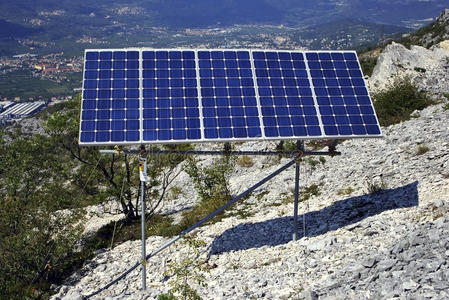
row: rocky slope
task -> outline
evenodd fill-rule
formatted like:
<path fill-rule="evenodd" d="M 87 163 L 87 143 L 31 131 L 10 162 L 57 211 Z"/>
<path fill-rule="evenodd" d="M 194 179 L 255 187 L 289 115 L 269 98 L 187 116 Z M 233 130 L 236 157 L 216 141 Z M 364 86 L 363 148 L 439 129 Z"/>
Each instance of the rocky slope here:
<path fill-rule="evenodd" d="M 449 143 L 449 111 L 438 105 L 423 110 L 417 118 L 384 129 L 384 139 L 348 140 L 338 146 L 341 156 L 326 159 L 326 163 L 313 167 L 307 162 L 302 164 L 301 187 L 306 187 L 313 183 L 319 184 L 320 195 L 300 203 L 301 239 L 295 242 L 291 240 L 293 204 L 289 203 L 282 204 L 281 198 L 293 188 L 293 167 L 275 178 L 234 209 L 246 210 L 251 216 L 246 218 L 228 217 L 217 223 L 200 228 L 195 235 L 207 243 L 200 258 L 206 259 L 210 270 L 205 274 L 208 287 L 195 287 L 204 299 L 336 299 L 420 298 L 445 299 L 449 297 Z M 52 299 L 75 299 L 94 291 L 111 280 L 140 259 L 140 241 L 125 243 L 111 250 L 100 251 L 96 257 L 70 278 Z M 140 273 L 136 270 L 121 281 L 99 295 L 97 299 L 156 299 L 158 295 L 169 290 L 170 277 L 164 276 L 168 263 L 193 254 L 185 244 L 178 243 L 147 263 L 148 286 L 147 292 L 140 292 Z M 233 190 L 238 192 L 281 166 L 271 159 L 261 158 L 250 168 L 238 168 L 232 182 Z M 167 240 L 161 237 L 152 237 L 147 240 L 148 253 Z M 241 149 L 260 149 L 274 146 L 268 143 L 247 143 L 237 146 Z M 368 185 L 384 186 L 382 191 L 372 194 L 368 193 Z M 205 158 L 204 163 L 210 162 L 213 158 Z"/>
<path fill-rule="evenodd" d="M 379 56 L 378 61 L 371 77 L 368 82 L 372 91 L 375 91 L 386 86 L 394 81 L 396 77 L 402 77 L 406 76 L 410 78 L 416 86 L 423 90 L 438 94 L 449 92 L 449 40 L 445 40 L 429 49 L 419 46 L 413 46 L 409 49 L 400 44 L 394 42 L 386 47 Z"/>

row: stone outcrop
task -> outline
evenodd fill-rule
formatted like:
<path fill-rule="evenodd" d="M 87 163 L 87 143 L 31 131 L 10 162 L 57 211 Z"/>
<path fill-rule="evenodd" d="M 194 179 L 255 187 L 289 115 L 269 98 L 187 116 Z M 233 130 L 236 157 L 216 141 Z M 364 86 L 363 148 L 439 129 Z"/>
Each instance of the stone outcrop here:
<path fill-rule="evenodd" d="M 419 46 L 413 46 L 409 49 L 400 44 L 394 42 L 386 47 L 379 57 L 375 68 L 372 75 L 368 81 L 369 86 L 372 91 L 376 91 L 385 87 L 394 82 L 395 78 L 409 77 L 416 86 L 422 90 L 437 94 L 449 92 L 449 40 L 447 40 L 429 49 Z"/>

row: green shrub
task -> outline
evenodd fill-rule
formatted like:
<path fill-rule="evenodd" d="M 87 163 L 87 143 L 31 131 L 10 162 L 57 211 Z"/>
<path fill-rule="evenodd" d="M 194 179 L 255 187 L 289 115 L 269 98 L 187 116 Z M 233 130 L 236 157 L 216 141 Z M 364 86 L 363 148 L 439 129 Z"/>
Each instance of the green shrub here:
<path fill-rule="evenodd" d="M 229 186 L 229 179 L 234 169 L 236 157 L 224 156 L 214 161 L 214 162 L 210 167 L 199 167 L 196 160 L 192 157 L 187 158 L 187 164 L 184 169 L 192 180 L 200 198 L 200 200 L 191 210 L 185 211 L 182 214 L 183 219 L 178 225 L 184 230 L 200 220 L 229 201 L 232 197 Z M 215 221 L 221 219 L 216 217 Z"/>
<path fill-rule="evenodd" d="M 418 145 L 416 155 L 421 155 L 429 151 L 430 150 L 428 146 L 424 145 Z"/>
<path fill-rule="evenodd" d="M 362 57 L 361 59 L 360 57 L 360 62 L 363 74 L 366 76 L 371 76 L 375 67 L 377 63 L 378 57 Z"/>
<path fill-rule="evenodd" d="M 198 300 L 202 299 L 196 290 L 192 285 L 197 285 L 203 287 L 207 287 L 206 278 L 203 274 L 209 271 L 206 265 L 206 259 L 200 257 L 200 251 L 206 244 L 205 242 L 196 238 L 189 236 L 185 236 L 183 240 L 184 244 L 189 247 L 190 253 L 181 259 L 175 259 L 169 263 L 168 268 L 163 274 L 170 277 L 169 282 L 171 288 L 168 294 L 163 294 L 158 297 L 159 300 L 164 300 L 181 299 Z"/>
<path fill-rule="evenodd" d="M 158 295 L 158 298 L 156 299 L 161 300 L 174 300 L 178 299 L 171 293 L 168 293 L 166 294 L 162 294 Z"/>
<path fill-rule="evenodd" d="M 434 103 L 426 93 L 418 90 L 418 88 L 412 84 L 409 78 L 404 78 L 402 79 L 398 79 L 386 89 L 378 93 L 373 95 L 374 105 L 379 121 L 382 126 L 387 126 L 401 122 L 409 119 L 412 112 L 416 110 L 421 110 Z"/>
<path fill-rule="evenodd" d="M 348 188 L 341 189 L 337 191 L 337 195 L 348 195 L 352 194 L 355 190 L 351 187 L 346 187 Z"/>
<path fill-rule="evenodd" d="M 237 164 L 242 167 L 251 167 L 255 164 L 254 163 L 251 157 L 247 156 L 248 155 L 243 155 L 242 157 L 241 155 L 237 161 Z"/>
<path fill-rule="evenodd" d="M 314 183 L 309 186 L 304 188 L 303 191 L 300 191 L 299 196 L 299 202 L 302 202 L 308 200 L 313 196 L 318 196 L 322 193 L 319 191 L 320 185 Z"/>
<path fill-rule="evenodd" d="M 183 193 L 181 188 L 177 186 L 174 186 L 169 189 L 168 198 L 172 200 L 177 199 L 180 195 L 184 194 Z"/>
<path fill-rule="evenodd" d="M 292 152 L 297 150 L 297 142 L 295 141 L 285 141 L 283 145 L 283 150 L 286 152 Z"/>
<path fill-rule="evenodd" d="M 370 194 L 377 194 L 381 192 L 387 188 L 387 184 L 384 182 L 382 178 L 378 181 L 374 181 L 373 179 L 367 179 L 366 182 L 367 192 Z"/>
<path fill-rule="evenodd" d="M 60 150 L 54 145 L 53 140 L 45 136 L 35 135 L 28 137 L 20 132 L 14 133 L 0 132 L 0 275 L 0 299 L 35 299 L 48 297 L 51 284 L 59 282 L 61 274 L 65 274 L 70 267 L 70 254 L 77 240 L 82 236 L 83 210 L 74 210 L 70 213 L 62 213 L 57 211 L 69 204 L 76 205 L 81 203 L 80 191 L 68 183 L 61 188 L 70 169 L 65 169 L 66 165 L 58 160 Z"/>
<path fill-rule="evenodd" d="M 300 203 L 308 200 L 312 197 L 314 196 L 318 196 L 321 194 L 320 189 L 320 185 L 315 183 L 312 184 L 302 189 L 301 188 L 298 194 L 298 202 Z M 292 203 L 294 203 L 294 188 L 290 193 L 284 192 L 280 194 L 280 200 L 269 205 L 275 207 Z"/>
<path fill-rule="evenodd" d="M 312 170 L 315 170 L 316 168 L 319 164 L 323 164 L 324 165 L 326 161 L 324 157 L 321 156 L 317 159 L 313 159 L 315 158 L 309 157 L 305 158 L 304 161 L 311 166 Z"/>

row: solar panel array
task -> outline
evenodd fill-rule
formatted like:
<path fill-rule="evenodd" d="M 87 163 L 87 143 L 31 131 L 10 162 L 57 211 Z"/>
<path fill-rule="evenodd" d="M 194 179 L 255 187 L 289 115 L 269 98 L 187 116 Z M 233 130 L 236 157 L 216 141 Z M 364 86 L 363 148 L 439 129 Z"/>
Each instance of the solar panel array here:
<path fill-rule="evenodd" d="M 170 143 L 185 142 L 330 138 L 373 137 L 381 136 L 381 131 L 367 90 L 356 54 L 349 51 L 319 51 L 203 50 L 120 49 L 116 50 L 86 50 L 81 120 L 80 144 L 89 145 Z"/>

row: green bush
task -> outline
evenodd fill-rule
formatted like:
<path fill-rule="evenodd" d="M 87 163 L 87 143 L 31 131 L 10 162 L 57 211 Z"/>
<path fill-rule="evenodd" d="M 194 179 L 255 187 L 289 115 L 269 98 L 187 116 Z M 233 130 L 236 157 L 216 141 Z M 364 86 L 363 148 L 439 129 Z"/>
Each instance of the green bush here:
<path fill-rule="evenodd" d="M 365 182 L 368 194 L 376 194 L 380 193 L 386 189 L 387 189 L 387 185 L 383 179 L 381 178 L 378 180 L 370 179 L 366 179 L 366 182 Z"/>
<path fill-rule="evenodd" d="M 185 170 L 192 180 L 200 198 L 199 202 L 193 209 L 183 212 L 182 216 L 183 218 L 179 225 L 183 229 L 187 228 L 203 218 L 229 201 L 232 197 L 229 187 L 229 179 L 231 174 L 234 169 L 236 161 L 236 157 L 224 156 L 215 161 L 210 167 L 199 167 L 196 160 L 189 156 Z M 219 221 L 219 218 L 214 219 Z"/>
<path fill-rule="evenodd" d="M 183 240 L 184 245 L 188 246 L 190 253 L 184 256 L 180 259 L 175 259 L 170 262 L 167 269 L 163 274 L 170 277 L 169 284 L 171 287 L 170 291 L 166 294 L 159 295 L 158 300 L 170 300 L 174 299 L 195 300 L 202 300 L 194 286 L 207 287 L 206 278 L 204 274 L 208 272 L 207 263 L 205 258 L 200 258 L 201 251 L 200 250 L 205 247 L 206 243 L 201 240 L 191 236 L 185 236 Z"/>
<path fill-rule="evenodd" d="M 348 188 L 341 189 L 337 191 L 337 195 L 349 195 L 353 193 L 355 191 L 354 188 L 350 187 L 346 187 Z"/>
<path fill-rule="evenodd" d="M 371 76 L 375 67 L 377 63 L 378 57 L 361 57 L 360 60 L 360 62 L 363 74 L 366 76 Z"/>
<path fill-rule="evenodd" d="M 247 156 L 248 155 L 243 155 L 238 159 L 237 164 L 241 167 L 246 167 L 248 168 L 253 166 L 254 164 L 254 162 L 251 157 Z"/>
<path fill-rule="evenodd" d="M 403 79 L 398 79 L 391 85 L 385 89 L 373 95 L 374 106 L 380 123 L 383 126 L 387 126 L 401 122 L 409 119 L 412 112 L 416 110 L 421 110 L 430 105 L 435 104 L 424 91 L 419 91 L 417 87 L 412 84 L 409 78 L 401 78 Z"/>
<path fill-rule="evenodd" d="M 416 153 L 416 155 L 420 155 L 424 154 L 430 150 L 430 148 L 428 146 L 424 145 L 418 145 Z"/>

